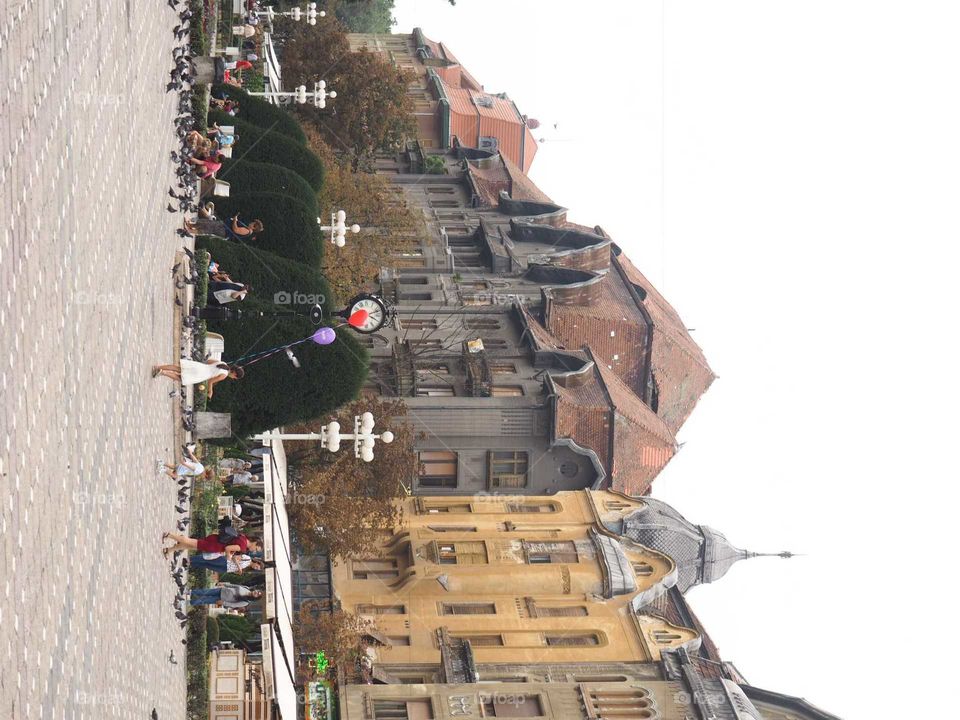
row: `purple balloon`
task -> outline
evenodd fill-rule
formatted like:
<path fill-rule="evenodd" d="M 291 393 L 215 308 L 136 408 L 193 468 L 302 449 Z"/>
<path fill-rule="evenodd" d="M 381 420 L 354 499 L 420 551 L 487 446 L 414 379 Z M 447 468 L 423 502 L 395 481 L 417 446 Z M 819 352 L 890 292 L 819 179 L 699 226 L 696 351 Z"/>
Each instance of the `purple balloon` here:
<path fill-rule="evenodd" d="M 336 333 L 331 327 L 321 327 L 309 338 L 318 345 L 328 345 L 332 343 L 336 340 Z"/>

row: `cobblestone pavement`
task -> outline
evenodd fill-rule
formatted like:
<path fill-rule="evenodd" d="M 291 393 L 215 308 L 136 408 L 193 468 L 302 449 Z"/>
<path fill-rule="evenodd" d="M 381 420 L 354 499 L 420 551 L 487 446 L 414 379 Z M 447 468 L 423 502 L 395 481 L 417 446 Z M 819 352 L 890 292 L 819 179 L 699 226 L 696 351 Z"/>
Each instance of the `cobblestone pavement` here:
<path fill-rule="evenodd" d="M 163 0 L 5 0 L 0 18 L 0 348 L 0 545 L 0 718 L 147 718 L 155 706 L 161 720 L 185 716 L 184 646 L 172 605 L 175 587 L 159 552 L 160 531 L 175 525 L 175 483 L 156 478 L 155 459 L 174 459 L 174 400 L 169 399 L 170 380 L 149 378 L 152 363 L 174 361 L 174 292 L 170 275 L 178 240 L 173 231 L 181 217 L 164 211 L 173 168 L 166 156 L 174 146 L 175 95 L 164 94 L 176 17 Z M 178 666 L 167 660 L 172 649 Z"/>

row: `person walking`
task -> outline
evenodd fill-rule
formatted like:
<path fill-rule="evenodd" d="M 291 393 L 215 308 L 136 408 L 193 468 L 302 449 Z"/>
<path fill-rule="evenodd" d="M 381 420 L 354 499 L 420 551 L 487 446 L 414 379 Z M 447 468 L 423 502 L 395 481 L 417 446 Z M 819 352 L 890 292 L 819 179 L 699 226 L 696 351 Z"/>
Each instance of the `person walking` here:
<path fill-rule="evenodd" d="M 242 368 L 212 359 L 204 363 L 187 358 L 181 358 L 179 365 L 162 365 L 154 366 L 152 373 L 153 377 L 160 375 L 179 381 L 183 385 L 192 385 L 207 382 L 207 397 L 212 398 L 214 385 L 229 378 L 239 380 L 245 375 Z"/>
<path fill-rule="evenodd" d="M 207 605 L 213 605 L 230 609 L 245 609 L 254 601 L 261 598 L 263 594 L 261 590 L 253 590 L 245 586 L 228 583 L 219 583 L 215 588 L 197 588 L 188 592 L 189 601 L 192 606 Z"/>
<path fill-rule="evenodd" d="M 248 555 L 244 554 L 234 555 L 229 562 L 223 553 L 198 553 L 190 556 L 188 561 L 190 567 L 204 569 L 220 574 L 231 573 L 241 574 L 248 568 L 252 567 L 253 571 L 262 569 L 262 561 L 254 560 Z"/>
<path fill-rule="evenodd" d="M 248 537 L 242 534 L 236 535 L 229 540 L 229 544 L 224 543 L 219 534 L 212 534 L 202 538 L 193 538 L 177 533 L 167 532 L 162 535 L 162 543 L 169 539 L 175 541 L 173 546 L 163 548 L 164 557 L 168 556 L 170 551 L 181 550 L 196 550 L 202 553 L 223 553 L 228 563 L 236 555 L 256 552 L 262 548 L 262 542 L 259 537 L 253 536 Z"/>

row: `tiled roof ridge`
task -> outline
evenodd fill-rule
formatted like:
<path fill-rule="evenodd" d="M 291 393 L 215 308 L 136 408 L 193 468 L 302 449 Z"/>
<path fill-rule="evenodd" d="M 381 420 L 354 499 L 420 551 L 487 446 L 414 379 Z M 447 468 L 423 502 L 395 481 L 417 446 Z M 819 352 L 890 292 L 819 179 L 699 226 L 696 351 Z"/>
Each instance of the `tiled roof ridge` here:
<path fill-rule="evenodd" d="M 696 362 L 709 372 L 712 377 L 716 377 L 706 360 L 702 349 L 685 329 L 680 329 L 675 322 L 667 323 L 665 328 L 663 323 L 655 322 L 651 317 L 651 323 L 655 332 L 659 332 L 676 341 L 675 344 L 683 353 Z M 611 247 L 611 262 L 618 270 L 625 282 L 633 284 L 627 268 L 620 262 L 622 257 L 629 265 L 629 269 L 638 273 L 655 292 L 658 300 L 665 304 L 666 308 L 659 308 L 669 315 L 673 316 L 671 320 L 682 322 L 679 314 L 646 277 L 636 267 L 624 253 L 617 254 Z M 649 314 L 649 310 L 641 300 L 640 307 L 644 313 Z M 689 347 L 691 343 L 698 349 L 695 353 Z"/>
<path fill-rule="evenodd" d="M 596 360 L 590 353 L 613 408 L 625 417 L 638 424 L 666 443 L 676 446 L 676 436 L 661 418 L 612 371 Z"/>

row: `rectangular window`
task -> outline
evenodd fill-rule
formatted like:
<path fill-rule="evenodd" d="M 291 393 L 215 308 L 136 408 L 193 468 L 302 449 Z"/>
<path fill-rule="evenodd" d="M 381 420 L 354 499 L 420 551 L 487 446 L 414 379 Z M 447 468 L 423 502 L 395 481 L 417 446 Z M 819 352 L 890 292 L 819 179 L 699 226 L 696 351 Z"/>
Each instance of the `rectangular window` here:
<path fill-rule="evenodd" d="M 401 284 L 420 285 L 425 285 L 429 284 L 429 280 L 427 277 L 419 276 L 404 276 L 399 279 Z"/>
<path fill-rule="evenodd" d="M 441 603 L 441 614 L 446 615 L 487 615 L 496 613 L 496 607 L 494 603 Z"/>
<path fill-rule="evenodd" d="M 450 374 L 450 367 L 445 363 L 418 363 L 417 367 L 417 371 L 420 376 L 424 378 L 434 377 L 440 375 L 445 376 Z"/>
<path fill-rule="evenodd" d="M 483 338 L 483 343 L 486 350 L 505 350 L 508 348 L 509 344 L 507 340 L 502 338 Z"/>
<path fill-rule="evenodd" d="M 473 526 L 447 525 L 431 525 L 427 528 L 433 532 L 455 532 L 462 533 L 477 532 L 477 527 Z"/>
<path fill-rule="evenodd" d="M 469 317 L 465 319 L 464 326 L 472 330 L 499 330 L 501 326 L 500 322 L 497 318 L 481 317 Z M 472 287 L 472 289 L 486 289 L 486 283 L 481 281 L 476 283 L 461 283 L 461 287 Z"/>
<path fill-rule="evenodd" d="M 431 198 L 429 201 L 431 207 L 436 208 L 456 208 L 460 207 L 460 203 L 455 199 L 443 199 Z"/>
<path fill-rule="evenodd" d="M 411 644 L 409 635 L 401 635 L 399 636 L 387 636 L 387 640 L 394 646 L 410 646 Z"/>
<path fill-rule="evenodd" d="M 400 269 L 421 269 L 426 267 L 426 260 L 422 257 L 403 257 L 393 259 L 393 267 Z"/>
<path fill-rule="evenodd" d="M 404 605 L 382 605 L 362 604 L 357 606 L 357 614 L 362 615 L 401 615 L 406 614 L 406 609 Z"/>
<path fill-rule="evenodd" d="M 470 306 L 489 305 L 493 304 L 495 296 L 491 293 L 485 293 L 481 294 L 471 294 L 462 296 L 462 301 L 464 305 Z"/>
<path fill-rule="evenodd" d="M 429 338 L 431 339 L 410 339 L 408 342 L 412 351 L 431 349 L 438 349 L 443 348 L 440 339 Z"/>
<path fill-rule="evenodd" d="M 399 700 L 373 699 L 373 720 L 431 720 L 435 717 L 430 699 Z"/>
<path fill-rule="evenodd" d="M 575 543 L 571 541 L 555 541 L 551 542 L 524 542 L 524 550 L 529 564 L 557 563 L 578 563 L 578 556 Z"/>
<path fill-rule="evenodd" d="M 405 329 L 416 330 L 433 330 L 437 329 L 437 320 L 430 318 L 409 318 L 401 320 L 402 327 Z"/>
<path fill-rule="evenodd" d="M 406 302 L 429 301 L 432 299 L 432 294 L 425 292 L 399 292 L 399 298 L 401 302 Z"/>
<path fill-rule="evenodd" d="M 490 397 L 519 397 L 524 395 L 523 387 L 518 385 L 493 385 L 490 390 Z"/>
<path fill-rule="evenodd" d="M 543 706 L 538 695 L 518 695 L 511 693 L 483 694 L 479 696 L 484 718 L 536 718 L 544 716 Z"/>
<path fill-rule="evenodd" d="M 547 503 L 543 504 L 527 503 L 507 503 L 506 510 L 509 513 L 532 513 L 555 512 L 557 508 L 553 504 Z"/>
<path fill-rule="evenodd" d="M 435 185 L 428 185 L 427 188 L 427 192 L 431 194 L 444 195 L 449 195 L 455 193 L 455 188 L 449 186 Z"/>
<path fill-rule="evenodd" d="M 535 617 L 574 617 L 587 616 L 588 612 L 586 606 L 560 606 L 546 607 L 535 604 Z"/>
<path fill-rule="evenodd" d="M 457 488 L 458 464 L 458 458 L 456 452 L 446 451 L 422 451 L 418 455 L 420 466 L 419 483 L 421 487 L 444 488 Z"/>
<path fill-rule="evenodd" d="M 437 543 L 438 557 L 439 564 L 487 564 L 486 544 L 481 541 L 465 541 L 453 543 Z"/>
<path fill-rule="evenodd" d="M 352 566 L 353 578 L 357 580 L 376 579 L 382 579 L 397 578 L 399 573 L 396 559 L 389 559 L 371 558 L 367 559 L 352 560 Z"/>
<path fill-rule="evenodd" d="M 592 633 L 580 634 L 544 634 L 544 644 L 548 646 L 566 647 L 575 646 L 594 646 L 599 645 L 599 639 L 597 635 Z"/>
<path fill-rule="evenodd" d="M 521 488 L 526 486 L 528 469 L 528 453 L 520 451 L 489 451 L 488 456 L 488 485 L 490 489 L 497 488 Z"/>
<path fill-rule="evenodd" d="M 470 641 L 472 646 L 479 647 L 504 646 L 503 636 L 498 634 L 476 635 L 455 635 L 451 634 L 451 637 Z"/>
<path fill-rule="evenodd" d="M 425 503 L 423 507 L 425 512 L 429 514 L 442 513 L 471 513 L 471 506 L 467 503 L 455 503 L 451 504 L 431 503 Z"/>
<path fill-rule="evenodd" d="M 513 374 L 517 372 L 516 366 L 513 362 L 493 359 L 495 360 L 488 360 L 488 366 L 492 374 Z"/>
<path fill-rule="evenodd" d="M 445 386 L 419 386 L 416 390 L 416 396 L 421 397 L 454 397 L 456 393 L 452 386 L 447 385 Z"/>

